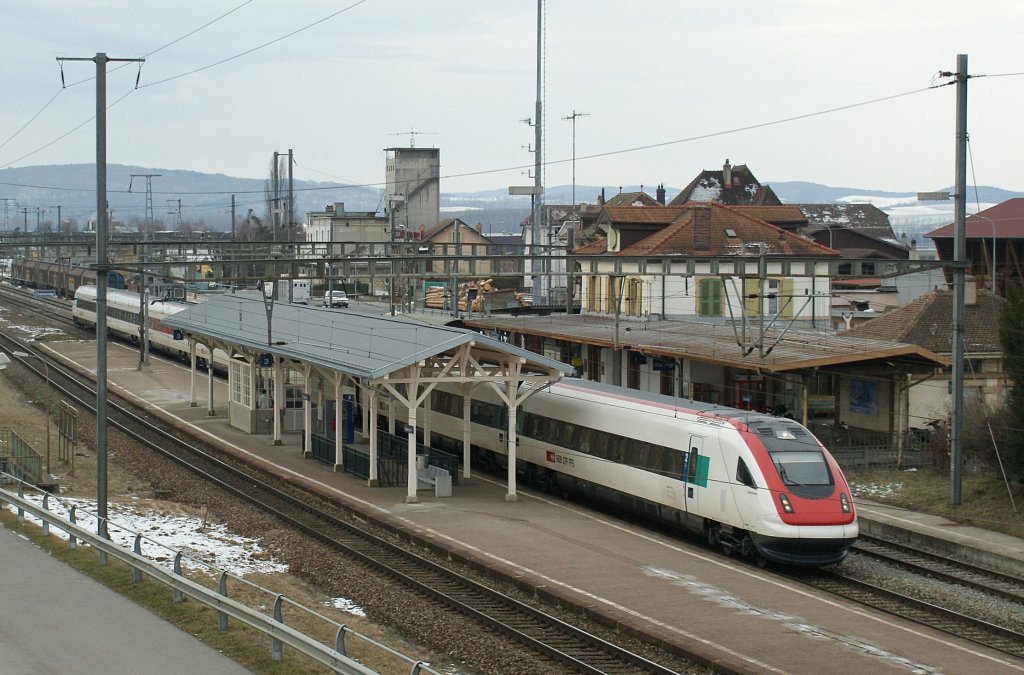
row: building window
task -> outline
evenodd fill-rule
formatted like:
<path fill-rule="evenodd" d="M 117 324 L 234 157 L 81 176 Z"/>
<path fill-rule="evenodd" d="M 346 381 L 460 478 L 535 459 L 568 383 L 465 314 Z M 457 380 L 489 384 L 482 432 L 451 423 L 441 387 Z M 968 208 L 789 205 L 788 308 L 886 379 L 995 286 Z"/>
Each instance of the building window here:
<path fill-rule="evenodd" d="M 708 277 L 700 280 L 697 287 L 698 291 L 697 297 L 698 311 L 699 316 L 715 317 L 722 316 L 722 292 L 723 288 L 722 279 L 715 277 Z"/>

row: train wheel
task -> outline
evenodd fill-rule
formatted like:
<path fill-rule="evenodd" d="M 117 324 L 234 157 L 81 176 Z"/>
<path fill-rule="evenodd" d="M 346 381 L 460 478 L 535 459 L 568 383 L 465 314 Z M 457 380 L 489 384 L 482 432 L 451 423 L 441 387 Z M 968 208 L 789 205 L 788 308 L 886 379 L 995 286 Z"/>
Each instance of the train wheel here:
<path fill-rule="evenodd" d="M 714 548 L 718 548 L 722 547 L 721 534 L 721 530 L 720 525 L 708 522 L 709 523 L 705 523 L 705 537 L 708 545 Z"/>

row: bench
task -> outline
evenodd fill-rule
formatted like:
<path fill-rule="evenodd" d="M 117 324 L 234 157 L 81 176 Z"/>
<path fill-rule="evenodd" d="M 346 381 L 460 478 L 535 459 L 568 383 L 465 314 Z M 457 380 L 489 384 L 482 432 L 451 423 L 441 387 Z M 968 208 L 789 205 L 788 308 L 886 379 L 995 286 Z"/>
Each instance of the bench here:
<path fill-rule="evenodd" d="M 452 478 L 449 472 L 445 469 L 431 465 L 422 470 L 417 470 L 418 489 L 424 489 L 433 485 L 436 497 L 450 497 L 452 494 Z"/>

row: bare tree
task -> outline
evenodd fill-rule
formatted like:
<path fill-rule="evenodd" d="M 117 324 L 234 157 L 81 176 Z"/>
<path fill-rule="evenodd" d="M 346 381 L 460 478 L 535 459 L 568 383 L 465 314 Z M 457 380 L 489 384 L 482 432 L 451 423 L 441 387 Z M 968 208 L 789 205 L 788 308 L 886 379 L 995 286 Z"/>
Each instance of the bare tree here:
<path fill-rule="evenodd" d="M 281 230 L 283 219 L 284 204 L 286 199 L 286 180 L 288 155 L 276 153 L 272 157 L 270 164 L 270 173 L 264 187 L 266 212 L 264 221 L 268 226 L 272 234 L 271 239 L 281 239 Z"/>

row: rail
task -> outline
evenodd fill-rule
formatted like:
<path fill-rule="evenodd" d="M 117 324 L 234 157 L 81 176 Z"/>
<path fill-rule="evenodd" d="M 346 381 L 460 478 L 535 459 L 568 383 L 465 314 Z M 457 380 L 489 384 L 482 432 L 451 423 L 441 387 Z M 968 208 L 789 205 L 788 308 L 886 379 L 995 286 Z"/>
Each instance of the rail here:
<path fill-rule="evenodd" d="M 234 619 L 271 637 L 271 654 L 274 661 L 282 660 L 282 649 L 285 645 L 338 673 L 367 675 L 375 672 L 346 654 L 345 639 L 352 638 L 405 663 L 411 675 L 424 672 L 440 675 L 436 670 L 286 597 L 161 544 L 127 528 L 108 522 L 108 532 L 118 531 L 133 534 L 133 550 L 128 550 L 84 527 L 78 523 L 83 513 L 98 523 L 98 516 L 76 505 L 67 505 L 54 495 L 38 490 L 11 474 L 0 474 L 3 484 L 17 483 L 17 493 L 0 488 L 0 504 L 7 504 L 16 511 L 19 522 L 25 522 L 27 514 L 41 521 L 43 535 L 48 537 L 50 526 L 67 533 L 69 548 L 77 548 L 79 541 L 95 548 L 103 560 L 108 555 L 132 567 L 133 581 L 140 582 L 144 574 L 169 587 L 176 602 L 188 597 L 213 609 L 218 613 L 218 629 L 228 631 L 229 619 Z M 335 643 L 332 648 L 286 624 L 283 617 L 285 605 L 314 618 L 335 633 Z M 255 610 L 228 596 L 228 580 L 248 587 L 273 598 L 270 616 Z M 181 565 L 184 558 L 190 564 L 210 571 L 217 580 L 217 591 L 184 576 Z M 142 554 L 143 540 L 166 551 L 173 551 L 173 568 L 169 569 Z M 69 514 L 67 518 L 50 509 L 51 502 L 59 502 Z M 39 498 L 38 503 L 25 496 L 26 487 L 35 491 Z"/>

